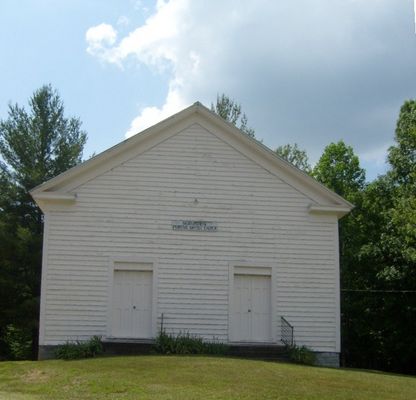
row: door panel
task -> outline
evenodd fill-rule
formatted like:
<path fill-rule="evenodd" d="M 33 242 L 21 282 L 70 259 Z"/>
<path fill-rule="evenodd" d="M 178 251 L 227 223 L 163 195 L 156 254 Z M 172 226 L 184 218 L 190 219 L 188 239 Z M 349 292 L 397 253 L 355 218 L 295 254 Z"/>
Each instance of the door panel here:
<path fill-rule="evenodd" d="M 252 276 L 252 301 L 251 306 L 252 328 L 252 337 L 254 341 L 270 341 L 271 321 L 271 317 L 270 302 L 271 298 L 270 283 L 270 277 L 260 276 Z"/>
<path fill-rule="evenodd" d="M 150 338 L 152 334 L 152 271 L 130 271 L 114 270 L 113 294 L 112 317 L 112 336 L 116 337 L 135 338 Z"/>
<path fill-rule="evenodd" d="M 250 301 L 250 282 L 245 279 L 243 275 L 236 275 L 234 279 L 234 283 L 233 300 L 234 298 L 233 321 L 232 326 L 233 332 L 232 336 L 236 338 L 235 340 L 242 341 L 246 341 L 250 340 L 250 317 L 249 313 Z"/>
<path fill-rule="evenodd" d="M 234 284 L 232 300 L 232 309 L 230 333 L 230 337 L 232 341 L 260 342 L 267 342 L 271 340 L 271 291 L 270 276 L 244 275 L 235 274 L 234 279 Z"/>

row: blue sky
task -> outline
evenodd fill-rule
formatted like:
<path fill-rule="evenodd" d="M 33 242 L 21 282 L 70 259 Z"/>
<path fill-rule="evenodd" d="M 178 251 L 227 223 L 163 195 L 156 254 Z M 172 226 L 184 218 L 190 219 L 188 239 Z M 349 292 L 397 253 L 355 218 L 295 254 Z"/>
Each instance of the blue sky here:
<path fill-rule="evenodd" d="M 61 94 L 68 114 L 79 116 L 89 137 L 85 155 L 102 151 L 123 139 L 131 121 L 137 113 L 141 102 L 145 99 L 152 103 L 163 97 L 165 90 L 161 77 L 154 74 L 146 68 L 131 68 L 127 73 L 114 65 L 105 65 L 87 53 L 85 35 L 88 28 L 104 21 L 116 24 L 120 15 L 130 14 L 131 23 L 142 24 L 147 16 L 135 8 L 134 2 L 124 1 L 81 1 L 77 0 L 65 1 L 42 0 L 20 1 L 5 0 L 0 3 L 0 52 L 1 56 L 0 69 L 1 90 L 0 95 L 0 118 L 6 118 L 9 101 L 27 105 L 27 100 L 35 89 L 46 83 L 51 83 Z"/>
<path fill-rule="evenodd" d="M 1 0 L 0 5 L 0 118 L 6 118 L 9 101 L 25 105 L 33 91 L 46 83 L 51 83 L 61 94 L 68 114 L 80 117 L 89 136 L 85 156 L 100 152 L 165 117 L 198 100 L 209 106 L 218 93 L 224 92 L 241 103 L 258 138 L 271 148 L 283 144 L 296 142 L 308 152 L 312 161 L 316 161 L 326 144 L 342 139 L 355 148 L 370 179 L 384 171 L 386 148 L 393 143 L 394 127 L 400 106 L 405 99 L 416 97 L 416 41 L 412 0 L 307 0 L 285 1 L 213 0 L 209 2 L 195 0 L 147 1 L 125 0 L 54 0 Z"/>

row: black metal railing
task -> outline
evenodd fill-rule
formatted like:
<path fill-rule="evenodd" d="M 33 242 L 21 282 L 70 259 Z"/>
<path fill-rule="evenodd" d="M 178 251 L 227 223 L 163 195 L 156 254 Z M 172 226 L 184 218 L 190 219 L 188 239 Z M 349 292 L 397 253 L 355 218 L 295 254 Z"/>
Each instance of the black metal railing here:
<path fill-rule="evenodd" d="M 158 318 L 157 317 L 158 321 L 158 326 L 159 330 L 158 333 L 165 333 L 165 329 L 164 324 L 166 317 L 163 312 Z"/>
<path fill-rule="evenodd" d="M 281 317 L 281 341 L 287 346 L 293 346 L 294 344 L 294 327 L 283 317 Z"/>

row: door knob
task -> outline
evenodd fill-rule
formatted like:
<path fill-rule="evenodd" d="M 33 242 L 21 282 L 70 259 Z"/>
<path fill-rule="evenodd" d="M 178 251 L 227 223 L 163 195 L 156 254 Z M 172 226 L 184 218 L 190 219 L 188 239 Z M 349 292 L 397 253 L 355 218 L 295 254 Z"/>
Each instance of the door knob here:
<path fill-rule="evenodd" d="M 136 306 L 133 306 L 133 309 L 136 309 Z"/>

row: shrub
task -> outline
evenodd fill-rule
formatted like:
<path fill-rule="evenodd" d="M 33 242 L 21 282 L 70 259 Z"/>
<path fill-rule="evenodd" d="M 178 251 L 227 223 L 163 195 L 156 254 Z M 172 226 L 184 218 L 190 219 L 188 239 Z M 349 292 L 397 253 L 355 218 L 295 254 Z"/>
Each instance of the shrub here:
<path fill-rule="evenodd" d="M 59 345 L 55 351 L 55 357 L 59 359 L 70 360 L 74 359 L 89 358 L 93 357 L 102 353 L 103 351 L 103 347 L 101 337 L 95 336 L 85 342 L 79 341 L 71 342 L 67 342 L 63 345 Z"/>
<path fill-rule="evenodd" d="M 183 334 L 181 333 L 176 336 L 168 334 L 162 330 L 157 337 L 154 347 L 155 352 L 161 354 L 206 354 L 225 355 L 228 349 L 228 346 L 217 341 L 207 342 L 198 336 L 187 333 Z"/>
<path fill-rule="evenodd" d="M 314 365 L 316 360 L 316 357 L 313 351 L 312 351 L 308 348 L 306 346 L 302 346 L 292 345 L 293 346 L 288 346 L 288 355 L 290 360 L 296 363 L 301 364 L 310 365 Z"/>
<path fill-rule="evenodd" d="M 13 325 L 7 325 L 4 330 L 3 340 L 7 348 L 9 355 L 9 357 L 15 360 L 19 360 L 30 359 L 31 355 L 32 347 L 32 340 L 30 332 L 26 329 L 20 328 Z"/>

